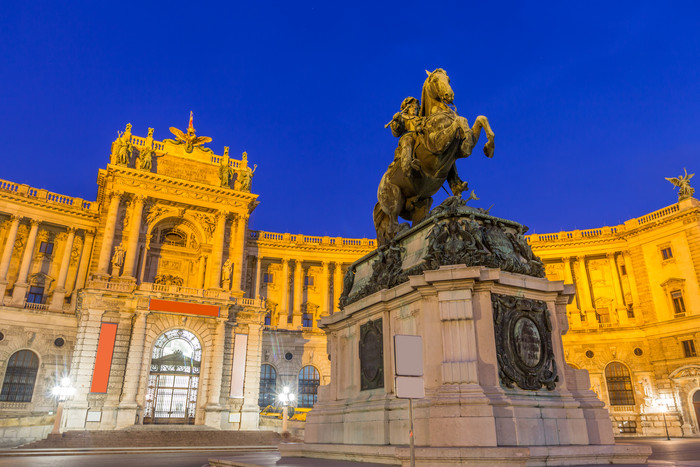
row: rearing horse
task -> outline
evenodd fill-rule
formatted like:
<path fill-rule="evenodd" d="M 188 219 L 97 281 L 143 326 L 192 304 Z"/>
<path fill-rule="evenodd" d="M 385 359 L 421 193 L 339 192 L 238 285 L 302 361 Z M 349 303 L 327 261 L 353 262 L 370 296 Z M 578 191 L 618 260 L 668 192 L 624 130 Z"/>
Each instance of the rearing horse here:
<path fill-rule="evenodd" d="M 467 119 L 458 115 L 449 105 L 453 103 L 454 95 L 449 78 L 443 69 L 438 68 L 431 73 L 426 70 L 428 76 L 423 84 L 421 102 L 420 117 L 423 117 L 423 130 L 417 134 L 414 148 L 414 156 L 420 166 L 420 170 L 412 169 L 407 173 L 402 170 L 400 163 L 392 163 L 381 179 L 378 190 L 378 202 L 374 208 L 373 217 L 379 245 L 383 245 L 391 241 L 400 230 L 398 217 L 411 221 L 413 227 L 428 216 L 432 203 L 432 197 L 447 180 L 453 195 L 458 196 L 467 189 L 467 182 L 463 182 L 458 176 L 455 164 L 456 159 L 468 157 L 478 140 L 482 129 L 486 132 L 488 140 L 484 147 L 484 152 L 487 157 L 493 157 L 494 149 L 494 134 L 485 116 L 477 116 L 473 127 L 469 127 Z"/>

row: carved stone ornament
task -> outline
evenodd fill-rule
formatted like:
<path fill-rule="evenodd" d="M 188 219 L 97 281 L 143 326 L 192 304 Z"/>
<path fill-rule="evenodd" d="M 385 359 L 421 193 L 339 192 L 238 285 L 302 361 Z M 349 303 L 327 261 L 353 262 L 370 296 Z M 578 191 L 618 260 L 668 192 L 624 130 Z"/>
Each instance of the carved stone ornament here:
<path fill-rule="evenodd" d="M 384 387 L 383 358 L 383 341 L 382 318 L 368 322 L 360 326 L 359 355 L 360 361 L 361 383 L 361 390 L 366 390 L 380 388 Z"/>
<path fill-rule="evenodd" d="M 377 258 L 372 265 L 372 275 L 360 290 L 353 291 L 356 264 L 351 265 L 344 279 L 344 288 L 340 300 L 340 309 L 358 300 L 385 288 L 391 288 L 407 281 L 410 275 L 417 275 L 427 270 L 435 270 L 446 265 L 482 266 L 542 278 L 546 277 L 544 263 L 535 255 L 523 234 L 527 231 L 527 227 L 514 222 L 490 216 L 487 211 L 466 206 L 466 201 L 458 197 L 450 197 L 432 211 L 429 219 L 377 249 Z M 403 269 L 404 248 L 400 243 L 413 232 L 417 232 L 430 228 L 423 241 L 427 244 L 422 262 L 407 269 Z"/>
<path fill-rule="evenodd" d="M 500 381 L 504 387 L 511 388 L 515 385 L 524 390 L 539 390 L 543 387 L 549 390 L 554 390 L 558 379 L 557 370 L 552 347 L 552 326 L 546 303 L 538 300 L 520 298 L 504 295 L 492 294 L 495 339 Z"/>

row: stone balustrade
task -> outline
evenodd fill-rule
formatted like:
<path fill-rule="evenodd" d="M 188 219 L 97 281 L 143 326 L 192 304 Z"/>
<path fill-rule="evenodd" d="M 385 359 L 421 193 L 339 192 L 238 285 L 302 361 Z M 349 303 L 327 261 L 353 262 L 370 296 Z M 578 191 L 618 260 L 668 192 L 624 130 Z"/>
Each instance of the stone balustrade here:
<path fill-rule="evenodd" d="M 526 238 L 529 244 L 538 243 L 555 242 L 564 241 L 610 237 L 618 234 L 667 217 L 679 212 L 680 208 L 679 204 L 675 204 L 659 210 L 645 215 L 641 217 L 628 220 L 623 224 L 610 227 L 608 226 L 584 230 L 565 231 L 557 233 L 535 234 L 527 235 Z"/>
<path fill-rule="evenodd" d="M 267 243 L 277 243 L 281 245 L 294 244 L 312 244 L 324 246 L 339 247 L 356 247 L 364 249 L 377 247 L 376 239 L 361 238 L 363 239 L 350 238 L 321 236 L 312 236 L 282 233 L 259 231 L 249 231 L 249 239 L 260 242 L 263 241 Z"/>
<path fill-rule="evenodd" d="M 87 201 L 81 198 L 73 197 L 47 191 L 47 190 L 30 187 L 25 184 L 19 184 L 5 180 L 0 180 L 0 190 L 29 198 L 34 198 L 39 201 L 43 201 L 50 204 L 60 205 L 84 211 L 97 212 L 97 202 Z"/>

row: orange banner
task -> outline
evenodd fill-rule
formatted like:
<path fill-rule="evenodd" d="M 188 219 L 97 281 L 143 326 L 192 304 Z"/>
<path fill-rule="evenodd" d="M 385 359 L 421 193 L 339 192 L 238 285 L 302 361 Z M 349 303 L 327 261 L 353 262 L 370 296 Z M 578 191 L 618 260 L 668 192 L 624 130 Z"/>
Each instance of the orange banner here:
<path fill-rule="evenodd" d="M 213 317 L 219 317 L 219 306 L 213 305 L 208 305 L 156 299 L 151 298 L 149 304 L 149 310 L 156 311 L 177 313 Z"/>
<path fill-rule="evenodd" d="M 96 393 L 106 393 L 107 389 L 113 354 L 116 337 L 117 327 L 117 323 L 102 323 L 99 337 L 91 387 L 91 392 Z"/>

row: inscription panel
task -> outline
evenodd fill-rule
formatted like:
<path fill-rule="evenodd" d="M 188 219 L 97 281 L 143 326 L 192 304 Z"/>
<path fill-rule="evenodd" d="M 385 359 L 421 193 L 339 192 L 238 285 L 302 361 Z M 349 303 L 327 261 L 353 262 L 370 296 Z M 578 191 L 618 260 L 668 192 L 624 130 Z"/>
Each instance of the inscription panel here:
<path fill-rule="evenodd" d="M 383 339 L 382 318 L 368 322 L 360 326 L 359 355 L 360 361 L 361 383 L 361 390 L 366 390 L 380 388 L 384 387 L 383 360 Z"/>

